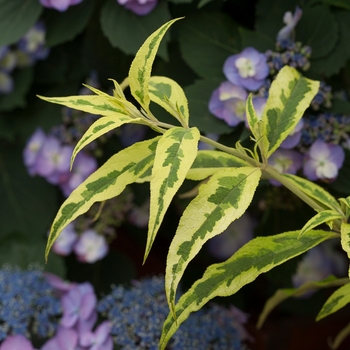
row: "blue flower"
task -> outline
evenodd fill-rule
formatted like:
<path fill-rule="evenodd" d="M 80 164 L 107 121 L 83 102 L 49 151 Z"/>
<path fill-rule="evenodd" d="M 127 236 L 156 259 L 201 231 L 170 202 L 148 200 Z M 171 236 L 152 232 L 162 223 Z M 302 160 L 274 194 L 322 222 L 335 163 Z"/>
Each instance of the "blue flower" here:
<path fill-rule="evenodd" d="M 269 68 L 266 61 L 267 60 L 265 55 L 259 52 L 253 47 L 246 47 L 241 53 L 234 55 L 228 57 L 225 62 L 223 67 L 223 71 L 228 81 L 235 85 L 242 87 L 250 91 L 255 91 L 259 89 L 264 83 L 265 78 L 269 75 Z"/>
<path fill-rule="evenodd" d="M 98 305 L 98 310 L 107 317 L 111 325 L 111 335 L 115 338 L 115 343 L 125 350 L 157 349 L 163 323 L 169 311 L 165 294 L 163 277 L 154 277 L 149 279 L 134 282 L 133 287 L 129 290 L 121 286 L 113 288 L 112 292 L 101 300 Z M 211 349 L 215 350 L 224 349 L 238 350 L 242 348 L 241 342 L 247 335 L 242 325 L 245 321 L 245 314 L 234 308 L 228 309 L 217 306 L 213 306 L 207 310 L 203 309 L 192 315 L 184 323 L 173 337 L 169 344 L 169 349 L 176 350 Z"/>

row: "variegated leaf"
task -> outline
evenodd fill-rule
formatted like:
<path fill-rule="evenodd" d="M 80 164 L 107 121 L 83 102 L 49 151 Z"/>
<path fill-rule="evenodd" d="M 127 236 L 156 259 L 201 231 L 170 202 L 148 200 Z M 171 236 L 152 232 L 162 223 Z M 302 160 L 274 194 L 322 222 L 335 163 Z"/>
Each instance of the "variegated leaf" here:
<path fill-rule="evenodd" d="M 327 316 L 337 311 L 342 308 L 346 305 L 350 303 L 350 283 L 347 283 L 336 290 L 327 300 L 318 314 L 316 318 L 316 322 Z"/>
<path fill-rule="evenodd" d="M 339 198 L 339 200 L 342 210 L 346 217 L 347 219 L 350 215 L 350 196 L 346 198 Z"/>
<path fill-rule="evenodd" d="M 239 218 L 246 210 L 250 204 L 261 176 L 261 172 L 259 168 L 247 167 L 239 168 L 227 168 L 215 173 L 206 184 L 200 185 L 197 197 L 192 200 L 185 210 L 180 220 L 177 230 L 169 248 L 167 261 L 165 281 L 167 297 L 170 307 L 173 307 L 175 300 L 175 296 L 178 284 L 189 262 L 195 257 L 202 247 L 208 240 L 221 233 L 235 220 Z"/>
<path fill-rule="evenodd" d="M 218 171 L 224 169 L 228 167 L 236 168 L 240 167 L 249 166 L 249 164 L 239 158 L 229 154 L 225 152 L 214 150 L 199 150 L 196 158 L 191 168 L 186 176 L 187 179 L 198 181 L 202 180 L 212 175 Z"/>
<path fill-rule="evenodd" d="M 173 23 L 180 18 L 174 19 L 166 23 L 148 37 L 140 48 L 131 64 L 129 72 L 129 82 L 131 93 L 145 111 L 149 112 L 150 97 L 149 94 L 149 81 L 150 79 L 152 66 L 159 46 L 162 39 L 166 32 Z"/>
<path fill-rule="evenodd" d="M 252 100 L 252 94 L 250 94 L 246 102 L 246 114 L 249 127 L 255 139 L 259 146 L 262 155 L 266 156 L 269 147 L 269 143 L 267 137 L 263 134 L 264 132 L 263 123 L 261 119 L 257 116 Z"/>
<path fill-rule="evenodd" d="M 46 101 L 62 105 L 88 113 L 105 116 L 114 116 L 117 114 L 115 113 L 128 115 L 126 111 L 110 101 L 110 99 L 105 96 L 99 95 L 78 95 L 80 96 L 57 97 L 49 97 L 37 96 Z"/>
<path fill-rule="evenodd" d="M 183 90 L 179 84 L 170 78 L 157 76 L 151 76 L 149 83 L 150 87 L 149 90 L 151 100 L 159 105 L 165 109 L 169 113 L 173 116 L 180 121 L 181 125 L 188 126 L 189 119 L 188 102 L 185 94 Z"/>
<path fill-rule="evenodd" d="M 57 214 L 52 225 L 46 248 L 46 259 L 53 244 L 62 230 L 71 222 L 80 215 L 86 212 L 96 202 L 101 202 L 115 197 L 121 193 L 127 185 L 134 182 L 153 162 L 156 147 L 159 137 L 153 139 L 136 143 L 114 155 L 103 165 L 91 175 L 80 185 L 72 192 L 62 205 Z"/>
<path fill-rule="evenodd" d="M 244 286 L 255 280 L 259 275 L 266 272 L 290 259 L 295 257 L 314 247 L 324 241 L 339 236 L 331 232 L 315 230 L 306 232 L 300 239 L 295 239 L 300 231 L 295 231 L 287 232 L 276 235 L 263 237 L 258 237 L 250 241 L 241 248 L 230 258 L 227 261 L 209 266 L 201 279 L 197 280 L 185 294 L 181 296 L 174 309 L 176 319 L 175 320 L 171 311 L 164 323 L 159 347 L 161 350 L 165 349 L 166 345 L 172 336 L 183 322 L 188 318 L 191 313 L 200 309 L 209 301 L 215 297 L 220 296 L 229 296 L 234 294 Z"/>
<path fill-rule="evenodd" d="M 168 207 L 174 196 L 185 179 L 187 173 L 197 155 L 198 145 L 200 134 L 197 128 L 186 129 L 181 127 L 175 127 L 166 131 L 161 138 L 158 143 L 155 156 L 150 186 L 151 191 L 150 200 L 150 213 L 145 258 L 146 260 L 158 230 Z"/>
<path fill-rule="evenodd" d="M 108 132 L 124 124 L 129 123 L 135 123 L 144 124 L 145 119 L 141 118 L 131 118 L 125 114 L 115 113 L 114 116 L 104 117 L 99 118 L 98 120 L 94 122 L 84 134 L 79 141 L 75 147 L 72 154 L 71 161 L 71 168 L 75 158 L 79 151 L 86 146 L 96 139 Z"/>
<path fill-rule="evenodd" d="M 333 211 L 335 210 L 323 210 L 310 219 L 303 227 L 300 232 L 300 236 L 304 234 L 305 232 L 315 228 L 316 227 L 324 223 L 327 223 L 338 219 L 342 219 L 344 217 L 338 212 Z"/>
<path fill-rule="evenodd" d="M 306 179 L 304 179 L 295 175 L 287 174 L 282 174 L 282 176 L 287 178 L 296 187 L 307 195 L 315 200 L 325 209 L 332 209 L 338 212 L 342 212 L 340 206 L 336 199 L 328 192 L 326 191 L 320 186 Z"/>
<path fill-rule="evenodd" d="M 289 66 L 284 66 L 279 72 L 276 78 L 272 83 L 269 91 L 269 95 L 262 117 L 264 132 L 266 135 L 269 143 L 267 157 L 269 157 L 280 145 L 283 141 L 293 130 L 301 118 L 319 89 L 319 82 L 308 79 L 304 77 L 295 69 Z"/>
<path fill-rule="evenodd" d="M 348 223 L 342 222 L 341 227 L 341 243 L 342 249 L 346 252 L 349 259 L 350 259 L 350 224 Z M 348 274 L 350 278 L 350 267 Z"/>
<path fill-rule="evenodd" d="M 285 300 L 292 297 L 299 297 L 309 292 L 319 289 L 341 286 L 349 282 L 349 278 L 343 278 L 339 279 L 332 275 L 321 281 L 310 281 L 306 282 L 297 288 L 280 289 L 276 291 L 272 297 L 268 299 L 264 306 L 264 308 L 259 317 L 257 324 L 257 328 L 261 328 L 266 319 L 273 309 L 280 304 Z"/>

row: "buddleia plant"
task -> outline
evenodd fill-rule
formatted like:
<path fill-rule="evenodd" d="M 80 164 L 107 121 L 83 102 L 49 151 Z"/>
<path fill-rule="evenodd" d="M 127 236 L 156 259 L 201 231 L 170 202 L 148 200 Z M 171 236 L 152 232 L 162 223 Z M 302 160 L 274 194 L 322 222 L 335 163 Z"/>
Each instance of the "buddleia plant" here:
<path fill-rule="evenodd" d="M 150 206 L 148 232 L 144 258 L 146 260 L 168 207 L 185 179 L 199 181 L 198 193 L 187 206 L 180 219 L 168 252 L 166 265 L 165 286 L 169 309 L 169 315 L 164 323 L 159 348 L 164 350 L 170 338 L 191 313 L 200 309 L 214 297 L 232 295 L 245 285 L 253 281 L 260 275 L 329 239 L 340 239 L 344 250 L 350 255 L 350 226 L 347 222 L 350 212 L 350 198 L 337 200 L 320 186 L 297 176 L 280 173 L 268 164 L 268 159 L 295 127 L 319 89 L 319 82 L 305 78 L 292 67 L 286 66 L 281 70 L 271 85 L 266 106 L 261 119 L 255 112 L 251 96 L 247 99 L 246 114 L 255 146 L 252 150 L 244 148 L 238 141 L 235 147 L 228 147 L 202 135 L 196 126 L 190 126 L 190 115 L 184 91 L 175 81 L 167 77 L 151 75 L 152 65 L 162 38 L 171 25 L 179 19 L 175 19 L 166 23 L 152 34 L 139 49 L 131 65 L 128 76 L 121 84 L 113 80 L 114 88 L 112 96 L 88 86 L 92 95 L 61 97 L 40 97 L 44 100 L 101 116 L 90 127 L 77 144 L 73 152 L 71 162 L 84 147 L 106 133 L 127 123 L 143 124 L 158 132 L 159 136 L 136 143 L 116 153 L 70 194 L 60 208 L 53 222 L 46 248 L 46 259 L 54 242 L 65 227 L 76 218 L 88 211 L 94 203 L 105 201 L 117 196 L 132 182 L 150 182 Z M 188 265 L 208 240 L 221 233 L 235 220 L 241 217 L 251 203 L 256 189 L 262 176 L 277 180 L 315 210 L 315 216 L 300 230 L 255 238 L 247 243 L 226 261 L 209 266 L 199 280 L 177 300 L 176 295 L 180 281 Z M 177 122 L 173 125 L 157 119 L 150 109 L 151 101 L 165 109 Z M 122 89 L 127 85 L 138 104 L 138 108 L 126 99 Z M 214 150 L 198 150 L 198 141 L 214 146 Z M 324 222 L 330 227 L 329 231 L 317 229 Z M 336 306 L 327 309 L 328 314 L 335 311 Z"/>

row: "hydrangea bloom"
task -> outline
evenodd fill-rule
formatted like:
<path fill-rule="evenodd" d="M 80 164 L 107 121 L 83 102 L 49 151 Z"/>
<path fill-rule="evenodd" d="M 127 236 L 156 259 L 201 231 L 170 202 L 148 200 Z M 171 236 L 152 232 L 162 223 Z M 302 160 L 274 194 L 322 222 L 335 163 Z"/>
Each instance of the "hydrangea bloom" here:
<path fill-rule="evenodd" d="M 347 265 L 346 260 L 336 251 L 332 242 L 324 242 L 307 252 L 299 263 L 296 272 L 292 277 L 293 287 L 299 287 L 304 283 L 310 281 L 320 281 L 331 275 L 335 275 L 340 276 L 346 273 Z"/>
<path fill-rule="evenodd" d="M 302 14 L 302 10 L 297 6 L 295 10 L 294 15 L 289 11 L 284 14 L 283 21 L 286 25 L 278 32 L 277 37 L 277 41 L 286 40 L 286 39 L 290 39 L 294 29 L 297 24 L 301 18 Z"/>
<path fill-rule="evenodd" d="M 14 335 L 12 336 L 8 336 L 5 340 L 0 346 L 0 350 L 35 350 L 32 345 L 31 342 L 22 335 Z"/>
<path fill-rule="evenodd" d="M 63 295 L 62 300 L 63 315 L 60 322 L 60 325 L 65 328 L 73 328 L 80 334 L 91 330 L 95 323 L 97 318 L 97 313 L 95 308 L 97 301 L 95 293 L 91 284 L 89 283 L 82 283 L 71 288 L 67 293 Z"/>
<path fill-rule="evenodd" d="M 60 186 L 64 194 L 67 198 L 71 192 L 77 187 L 90 175 L 97 169 L 97 163 L 96 159 L 87 154 L 83 152 L 79 152 L 75 159 L 72 169 L 67 175 L 67 178 L 63 181 L 61 181 Z"/>
<path fill-rule="evenodd" d="M 74 245 L 78 239 L 78 235 L 72 223 L 71 223 L 65 227 L 55 241 L 52 248 L 55 253 L 60 255 L 65 256 L 69 255 L 73 250 Z"/>
<path fill-rule="evenodd" d="M 79 261 L 84 262 L 93 263 L 105 257 L 108 252 L 108 245 L 104 236 L 99 234 L 95 230 L 89 229 L 82 233 L 79 239 L 74 247 L 74 251 L 76 254 Z"/>
<path fill-rule="evenodd" d="M 281 144 L 280 147 L 286 149 L 291 149 L 298 145 L 301 139 L 303 126 L 304 126 L 304 122 L 302 118 L 298 123 L 294 129 L 288 136 Z"/>
<path fill-rule="evenodd" d="M 270 157 L 268 161 L 269 165 L 277 169 L 280 173 L 284 173 L 295 174 L 302 166 L 303 159 L 302 155 L 298 152 L 293 150 L 285 149 L 277 149 Z M 269 179 L 270 183 L 276 186 L 282 185 L 277 181 L 273 179 Z"/>
<path fill-rule="evenodd" d="M 225 62 L 223 67 L 223 71 L 228 81 L 235 85 L 239 86 L 251 91 L 255 91 L 259 89 L 264 83 L 265 78 L 269 75 L 269 68 L 266 61 L 266 56 L 258 51 L 252 47 L 246 47 L 241 53 L 234 55 L 228 57 Z"/>
<path fill-rule="evenodd" d="M 89 347 L 90 350 L 113 350 L 113 341 L 110 335 L 110 325 L 108 321 L 105 321 L 100 324 L 94 332 L 85 332 L 80 338 L 79 344 L 84 347 Z"/>
<path fill-rule="evenodd" d="M 70 165 L 70 160 L 73 149 L 73 147 L 69 146 L 62 146 L 59 140 L 52 136 L 48 136 L 45 141 L 36 160 L 36 174 L 45 177 L 47 181 L 53 184 L 57 184 L 61 182 L 64 177 L 68 174 Z"/>
<path fill-rule="evenodd" d="M 0 342 L 9 335 L 26 335 L 29 333 L 43 337 L 51 336 L 54 332 L 56 328 L 58 318 L 61 313 L 61 307 L 60 302 L 54 292 L 54 290 L 45 279 L 41 271 L 36 269 L 22 271 L 17 268 L 5 267 L 0 270 Z M 20 336 L 16 340 L 20 342 Z"/>
<path fill-rule="evenodd" d="M 345 154 L 343 149 L 340 145 L 330 144 L 326 143 L 320 140 L 316 140 L 312 145 L 306 155 L 304 164 L 303 171 L 306 177 L 311 180 L 324 179 L 331 180 L 335 179 L 338 175 L 338 171 L 342 166 L 345 158 Z"/>
<path fill-rule="evenodd" d="M 123 287 L 115 287 L 112 292 L 101 300 L 98 305 L 98 310 L 107 317 L 111 325 L 111 333 L 115 338 L 115 343 L 123 349 L 141 350 L 146 349 L 157 349 L 163 323 L 169 311 L 165 294 L 163 277 L 154 277 L 149 279 L 134 282 L 134 286 L 129 290 Z M 242 341 L 247 335 L 242 324 L 245 320 L 245 315 L 237 309 L 228 309 L 218 306 L 213 306 L 208 310 L 202 309 L 189 317 L 174 335 L 169 343 L 169 349 L 174 350 L 213 349 L 226 349 L 237 350 L 242 349 Z"/>
<path fill-rule="evenodd" d="M 129 10 L 138 15 L 143 16 L 148 14 L 155 8 L 157 4 L 157 0 L 117 0 L 120 5 L 122 5 Z"/>
<path fill-rule="evenodd" d="M 54 337 L 46 342 L 41 349 L 42 350 L 77 350 L 85 350 L 79 346 L 78 341 L 78 335 L 77 330 L 60 327 Z"/>
<path fill-rule="evenodd" d="M 44 24 L 39 21 L 21 38 L 17 44 L 17 50 L 16 52 L 18 64 L 21 66 L 27 66 L 33 64 L 35 61 L 40 60 L 47 58 L 49 53 L 49 49 L 45 45 L 45 41 L 46 29 Z"/>
<path fill-rule="evenodd" d="M 220 235 L 216 236 L 209 241 L 207 246 L 210 253 L 215 257 L 220 260 L 225 260 L 232 256 L 237 250 L 254 237 L 253 231 L 256 226 L 256 223 L 247 211 L 243 216 L 231 223 L 229 227 L 222 233 Z"/>
<path fill-rule="evenodd" d="M 245 121 L 245 103 L 248 95 L 246 90 L 239 86 L 233 84 L 227 81 L 221 83 L 218 89 L 214 90 L 209 101 L 209 108 L 210 112 L 220 119 L 224 120 L 229 126 L 236 126 L 241 122 Z"/>
<path fill-rule="evenodd" d="M 36 168 L 36 162 L 38 158 L 41 149 L 46 140 L 46 136 L 42 129 L 38 128 L 29 139 L 27 142 L 26 146 L 23 153 L 24 162 L 30 175 L 34 175 L 37 173 Z"/>
<path fill-rule="evenodd" d="M 67 10 L 70 6 L 78 4 L 82 2 L 84 0 L 40 0 L 40 2 L 44 7 L 51 8 L 55 9 L 62 12 Z"/>

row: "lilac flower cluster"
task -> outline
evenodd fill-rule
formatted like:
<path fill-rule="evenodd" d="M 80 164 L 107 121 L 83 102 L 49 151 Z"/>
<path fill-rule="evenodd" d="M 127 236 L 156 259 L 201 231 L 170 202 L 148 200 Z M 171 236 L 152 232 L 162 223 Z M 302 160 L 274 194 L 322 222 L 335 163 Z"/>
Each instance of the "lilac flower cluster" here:
<path fill-rule="evenodd" d="M 63 256 L 67 256 L 73 252 L 75 253 L 77 258 L 80 262 L 89 263 L 93 263 L 101 259 L 107 255 L 109 248 L 108 244 L 104 235 L 98 233 L 93 229 L 88 229 L 83 232 L 79 235 L 75 228 L 73 223 L 71 223 L 65 227 L 58 237 L 54 243 L 52 248 L 55 253 Z"/>
<path fill-rule="evenodd" d="M 98 304 L 98 310 L 109 320 L 114 341 L 124 350 L 151 349 L 157 349 L 163 323 L 169 311 L 164 288 L 164 277 L 155 277 L 133 282 L 132 289 L 127 289 L 120 286 L 114 287 L 111 293 L 103 298 Z M 179 329 L 169 344 L 169 349 L 176 350 L 209 349 L 242 349 L 242 340 L 249 337 L 245 330 L 243 324 L 247 321 L 247 316 L 234 307 L 228 309 L 215 305 L 206 310 L 203 309 L 192 315 Z"/>
<path fill-rule="evenodd" d="M 8 94 L 12 92 L 14 88 L 14 82 L 12 75 L 15 69 L 31 66 L 38 60 L 43 60 L 49 55 L 49 49 L 45 47 L 45 34 L 46 30 L 44 24 L 41 22 L 37 22 L 15 45 L 7 46 L 0 46 L 0 94 Z"/>
<path fill-rule="evenodd" d="M 223 72 L 227 79 L 213 92 L 209 101 L 209 110 L 216 117 L 223 120 L 230 126 L 235 126 L 242 122 L 248 127 L 245 112 L 245 106 L 248 92 L 253 92 L 253 104 L 259 117 L 261 117 L 265 106 L 270 83 L 283 66 L 288 65 L 303 71 L 307 70 L 310 66 L 311 48 L 293 41 L 293 35 L 294 29 L 301 17 L 302 13 L 301 9 L 297 8 L 294 14 L 287 12 L 284 17 L 284 22 L 286 26 L 281 29 L 277 36 L 276 52 L 269 50 L 264 54 L 260 53 L 252 47 L 245 48 L 241 53 L 227 57 L 223 67 Z M 321 113 L 317 115 L 311 115 L 307 113 L 287 138 L 269 159 L 269 164 L 283 173 L 295 174 L 301 170 L 308 179 L 315 180 L 332 181 L 337 178 L 339 170 L 342 166 L 345 158 L 344 148 L 349 148 L 349 140 L 350 124 L 347 116 L 339 116 L 328 113 Z M 311 104 L 311 108 L 315 111 L 331 107 L 332 92 L 330 86 L 322 82 L 319 90 Z M 270 180 L 272 184 L 278 186 L 278 182 Z"/>
<path fill-rule="evenodd" d="M 70 159 L 73 151 L 73 147 L 62 143 L 58 138 L 52 135 L 46 135 L 42 129 L 38 128 L 28 141 L 23 153 L 24 162 L 30 175 L 32 176 L 37 175 L 44 177 L 50 183 L 59 186 L 66 197 L 81 183 L 91 174 L 97 169 L 97 163 L 96 159 L 87 154 L 82 151 L 76 157 L 72 170 L 70 172 Z"/>

